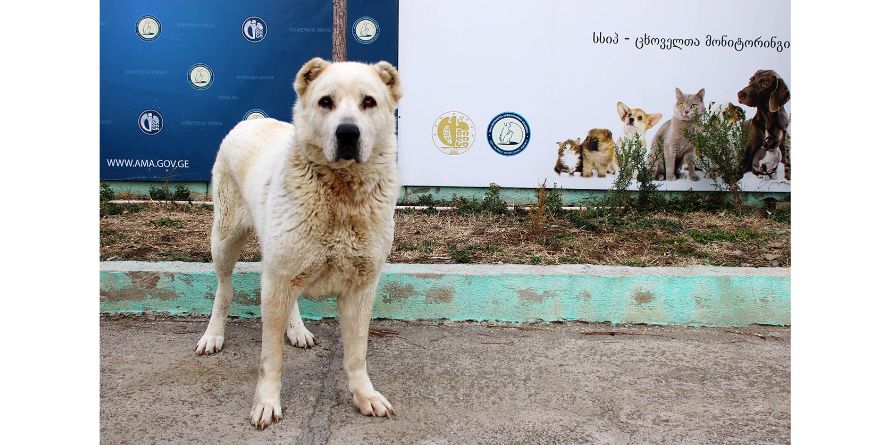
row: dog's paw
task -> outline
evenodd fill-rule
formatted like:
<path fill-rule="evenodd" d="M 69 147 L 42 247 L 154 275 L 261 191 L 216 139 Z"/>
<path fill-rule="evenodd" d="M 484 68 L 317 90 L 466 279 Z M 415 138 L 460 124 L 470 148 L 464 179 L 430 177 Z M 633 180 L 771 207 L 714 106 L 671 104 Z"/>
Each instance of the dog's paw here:
<path fill-rule="evenodd" d="M 200 338 L 194 352 L 198 355 L 209 355 L 221 351 L 224 343 L 224 335 L 215 335 L 207 333 Z"/>
<path fill-rule="evenodd" d="M 700 179 L 700 177 L 696 175 L 692 174 L 694 175 L 689 175 L 689 179 L 692 181 L 699 181 Z"/>
<path fill-rule="evenodd" d="M 279 398 L 275 400 L 269 401 L 257 401 L 253 404 L 250 415 L 250 423 L 258 429 L 261 430 L 275 422 L 279 421 L 282 417 L 282 411 Z"/>
<path fill-rule="evenodd" d="M 287 337 L 292 345 L 301 348 L 312 348 L 315 344 L 319 344 L 315 337 L 305 326 L 298 327 L 291 324 L 287 328 L 286 333 Z"/>
<path fill-rule="evenodd" d="M 391 415 L 395 415 L 394 409 L 390 403 L 382 394 L 377 391 L 373 391 L 366 396 L 359 395 L 355 393 L 353 396 L 353 401 L 356 408 L 365 416 L 382 417 L 390 417 Z"/>

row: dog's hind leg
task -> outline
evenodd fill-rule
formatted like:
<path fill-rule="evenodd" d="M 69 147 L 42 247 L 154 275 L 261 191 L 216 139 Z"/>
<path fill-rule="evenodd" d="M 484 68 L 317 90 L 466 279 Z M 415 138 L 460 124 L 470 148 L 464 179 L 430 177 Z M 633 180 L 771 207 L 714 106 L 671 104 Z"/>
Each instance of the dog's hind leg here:
<path fill-rule="evenodd" d="M 296 295 L 293 302 L 293 306 L 290 315 L 286 331 L 286 335 L 293 346 L 304 348 L 312 348 L 316 342 L 315 336 L 306 328 L 301 317 L 298 304 L 298 296 Z"/>
<path fill-rule="evenodd" d="M 349 295 L 340 295 L 337 300 L 340 314 L 339 321 L 342 334 L 344 354 L 343 364 L 348 380 L 348 385 L 353 397 L 353 402 L 356 407 L 363 415 L 380 417 L 394 414 L 393 407 L 383 395 L 374 389 L 367 372 L 366 359 L 369 325 L 375 294 L 377 278 L 368 289 Z"/>
<path fill-rule="evenodd" d="M 213 191 L 213 196 L 215 205 L 213 226 L 211 236 L 211 252 L 218 283 L 210 321 L 204 334 L 198 342 L 195 351 L 197 355 L 208 355 L 220 351 L 223 345 L 225 324 L 230 304 L 233 297 L 232 272 L 248 233 L 249 219 L 235 184 L 228 178 L 218 175 Z"/>

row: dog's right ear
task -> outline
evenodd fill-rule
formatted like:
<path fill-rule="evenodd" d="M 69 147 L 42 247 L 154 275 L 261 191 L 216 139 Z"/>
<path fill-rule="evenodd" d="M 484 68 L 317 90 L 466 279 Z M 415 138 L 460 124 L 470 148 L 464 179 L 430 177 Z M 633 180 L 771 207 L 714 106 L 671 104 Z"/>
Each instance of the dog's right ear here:
<path fill-rule="evenodd" d="M 299 71 L 294 82 L 294 89 L 300 98 L 303 96 L 311 82 L 313 82 L 331 63 L 318 57 L 309 60 Z"/>
<path fill-rule="evenodd" d="M 625 119 L 626 115 L 630 113 L 630 110 L 628 106 L 621 102 L 617 102 L 617 111 L 621 120 L 623 121 Z"/>

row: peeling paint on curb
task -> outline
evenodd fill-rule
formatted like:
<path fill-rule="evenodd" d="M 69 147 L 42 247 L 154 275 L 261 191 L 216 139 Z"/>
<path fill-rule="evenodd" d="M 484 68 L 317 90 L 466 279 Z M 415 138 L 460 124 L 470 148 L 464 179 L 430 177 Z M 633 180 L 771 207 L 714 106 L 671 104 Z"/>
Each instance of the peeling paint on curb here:
<path fill-rule="evenodd" d="M 373 317 L 403 320 L 438 319 L 516 322 L 578 320 L 594 322 L 665 324 L 697 326 L 738 326 L 754 324 L 790 325 L 790 268 L 663 267 L 647 268 L 583 265 L 541 266 L 503 265 L 387 264 L 380 281 Z M 211 264 L 174 262 L 102 262 L 100 270 L 100 298 L 102 313 L 141 313 L 147 311 L 176 315 L 210 313 L 216 282 Z M 241 317 L 259 316 L 260 263 L 238 263 L 233 276 L 235 296 L 229 314 Z M 333 297 L 302 299 L 299 304 L 304 318 L 317 319 L 337 316 L 337 307 Z"/>

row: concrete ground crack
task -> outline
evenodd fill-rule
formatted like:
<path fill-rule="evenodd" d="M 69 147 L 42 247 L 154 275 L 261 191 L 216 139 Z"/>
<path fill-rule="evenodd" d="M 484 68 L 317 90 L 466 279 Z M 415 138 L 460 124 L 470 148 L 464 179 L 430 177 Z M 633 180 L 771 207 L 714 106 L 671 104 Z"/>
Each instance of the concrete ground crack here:
<path fill-rule="evenodd" d="M 340 373 L 342 361 L 342 348 L 339 337 L 333 344 L 321 390 L 314 407 L 313 411 L 305 422 L 296 441 L 299 444 L 326 444 L 331 434 L 329 423 L 329 416 L 333 407 L 337 404 L 337 378 Z"/>

